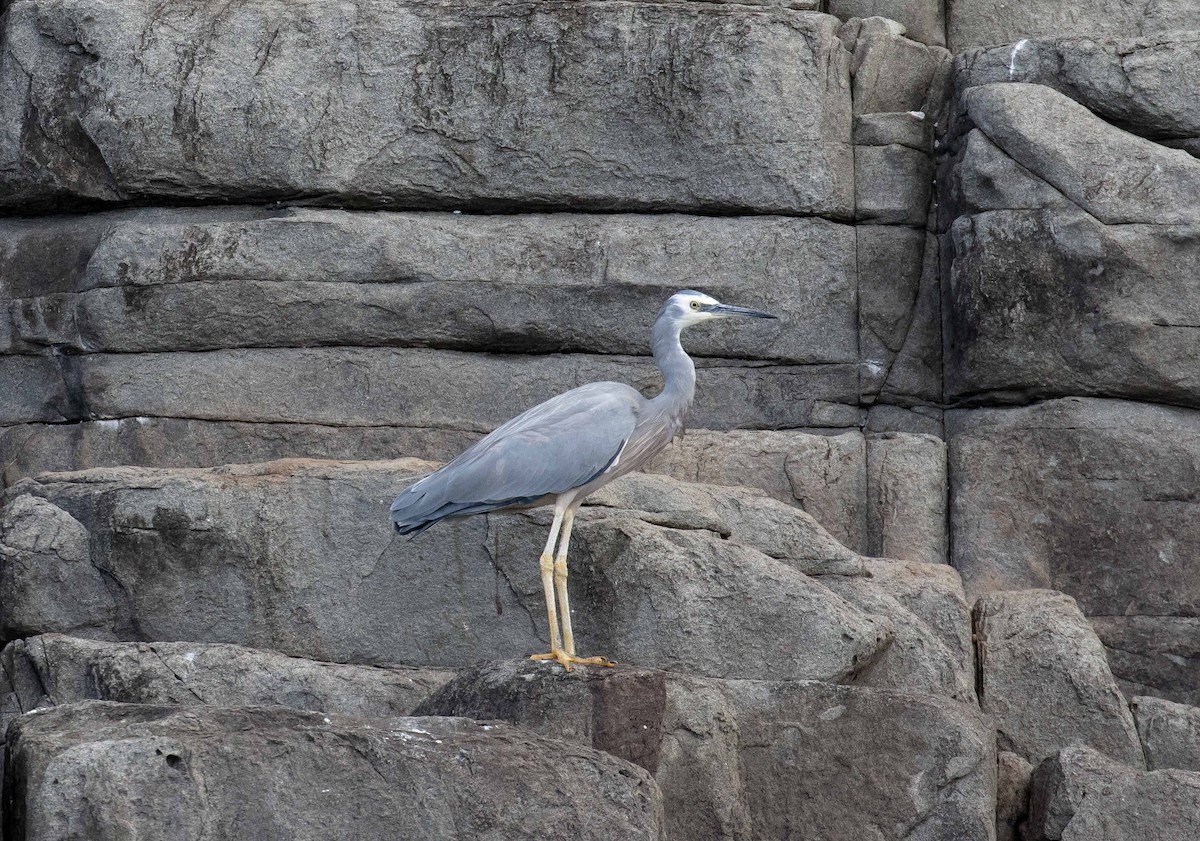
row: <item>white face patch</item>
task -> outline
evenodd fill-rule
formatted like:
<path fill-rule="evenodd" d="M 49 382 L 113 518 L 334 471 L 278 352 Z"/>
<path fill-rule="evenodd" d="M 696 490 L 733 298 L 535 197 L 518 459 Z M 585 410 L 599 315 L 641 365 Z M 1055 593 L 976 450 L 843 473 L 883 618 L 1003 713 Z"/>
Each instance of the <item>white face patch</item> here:
<path fill-rule="evenodd" d="M 701 293 L 681 293 L 674 296 L 673 300 L 679 307 L 683 314 L 682 323 L 685 325 L 697 323 L 719 317 L 710 312 L 705 311 L 707 307 L 719 304 L 716 299 Z"/>

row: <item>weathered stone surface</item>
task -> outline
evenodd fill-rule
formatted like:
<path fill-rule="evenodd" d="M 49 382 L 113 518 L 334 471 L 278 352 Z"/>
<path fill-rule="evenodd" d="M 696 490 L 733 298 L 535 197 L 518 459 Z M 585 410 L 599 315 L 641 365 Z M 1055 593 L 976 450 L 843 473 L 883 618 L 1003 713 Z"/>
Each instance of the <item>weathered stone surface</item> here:
<path fill-rule="evenodd" d="M 996 841 L 1020 841 L 1021 837 L 1019 827 L 1028 815 L 1030 786 L 1033 770 L 1031 764 L 1021 757 L 1008 751 L 1000 751 L 997 755 L 997 790 Z"/>
<path fill-rule="evenodd" d="M 947 158 L 948 166 L 943 166 L 939 174 L 942 187 L 939 208 L 939 230 L 945 232 L 960 214 L 979 213 L 994 210 L 1032 210 L 1046 208 L 1064 208 L 1081 214 L 1079 207 L 1055 188 L 1004 153 L 978 129 L 971 129 L 960 142 L 957 153 Z"/>
<path fill-rule="evenodd" d="M 43 499 L 31 496 L 13 498 L 0 509 L 0 590 L 5 594 L 0 600 L 0 637 L 7 640 L 34 630 L 53 632 L 105 626 L 115 621 L 117 611 L 114 600 L 108 589 L 103 568 L 93 565 L 87 528 L 66 512 Z"/>
<path fill-rule="evenodd" d="M 864 225 L 857 228 L 859 292 L 860 389 L 863 403 L 889 402 L 909 407 L 942 401 L 942 322 L 937 241 L 919 229 L 887 225 Z"/>
<path fill-rule="evenodd" d="M 85 700 L 178 705 L 242 706 L 275 705 L 361 717 L 385 718 L 409 715 L 419 702 L 453 677 L 453 671 L 399 666 L 379 667 L 326 663 L 231 645 L 178 642 L 126 643 L 89 640 L 55 634 L 47 634 L 11 642 L 0 654 L 0 734 L 15 714 Z"/>
<path fill-rule="evenodd" d="M 1130 704 L 1144 751 L 1148 770 L 1154 770 L 1174 768 L 1191 771 L 1200 771 L 1200 707 L 1176 703 L 1158 698 L 1146 696 L 1139 696 L 1132 699 Z"/>
<path fill-rule="evenodd" d="M 667 833 L 670 838 L 780 838 L 803 834 L 824 838 L 864 838 L 991 839 L 996 768 L 989 723 L 975 708 L 916 695 L 804 682 L 717 681 L 639 669 L 552 671 L 508 660 L 466 672 L 423 705 L 422 712 L 502 719 L 547 735 L 610 751 L 651 771 L 663 791 Z"/>
<path fill-rule="evenodd" d="M 853 55 L 850 70 L 853 81 L 853 111 L 855 115 L 872 113 L 915 112 L 936 116 L 944 105 L 952 62 L 950 53 L 939 47 L 932 47 L 904 37 L 905 28 L 899 23 L 886 17 L 868 17 L 862 20 L 852 19 L 842 29 L 841 38 Z"/>
<path fill-rule="evenodd" d="M 475 431 L 381 425 L 369 426 L 214 421 L 141 416 L 121 419 L 85 421 L 69 424 L 21 424 L 0 429 L 0 485 L 9 486 L 20 479 L 46 472 L 63 472 L 125 465 L 155 467 L 210 467 L 228 463 L 243 464 L 299 457 L 352 460 L 386 460 L 404 452 L 429 460 L 448 461 L 482 436 Z"/>
<path fill-rule="evenodd" d="M 852 227 L 817 219 L 700 217 L 675 215 L 372 213 L 308 209 L 172 209 L 117 211 L 84 217 L 0 220 L 0 322 L 12 327 L 7 343 L 0 334 L 0 349 L 34 354 L 49 346 L 85 352 L 152 352 L 250 347 L 413 346 L 528 353 L 575 352 L 648 355 L 651 324 L 660 305 L 679 288 L 699 288 L 724 300 L 769 310 L 781 318 L 751 330 L 700 328 L 687 333 L 687 347 L 694 355 L 811 363 L 850 363 L 857 360 L 855 232 Z"/>
<path fill-rule="evenodd" d="M 1105 224 L 1183 224 L 1200 222 L 1200 162 L 1185 152 L 1167 148 L 1114 127 L 1062 93 L 1042 85 L 998 83 L 969 88 L 963 95 L 967 116 L 999 149 L 1036 175 L 1050 184 L 1086 211 Z"/>
<path fill-rule="evenodd" d="M 487 432 L 525 409 L 586 381 L 623 381 L 652 394 L 661 389 L 661 376 L 649 358 L 594 354 L 536 355 L 488 355 L 420 348 L 265 348 L 158 354 L 93 354 L 48 360 L 35 385 L 45 397 L 39 416 L 0 417 L 2 423 L 152 416 L 209 420 L 363 426 L 406 426 Z M 857 364 L 779 365 L 724 359 L 697 359 L 698 393 L 688 421 L 701 428 L 843 427 L 857 425 Z M 14 358 L 0 356 L 0 372 Z"/>
<path fill-rule="evenodd" d="M 9 8 L 0 76 L 0 184 L 8 207 L 71 202 L 294 199 L 359 206 L 568 207 L 576 209 L 710 209 L 817 214 L 849 219 L 853 203 L 848 62 L 833 16 L 719 3 L 552 2 L 479 4 L 449 0 L 360 0 L 352 5 L 308 7 L 278 0 L 245 6 L 162 6 L 154 0 L 131 0 L 114 8 L 89 0 L 35 0 Z"/>
<path fill-rule="evenodd" d="M 84 837 L 98 841 L 131 837 L 323 838 L 433 838 L 657 839 L 662 837 L 661 795 L 648 773 L 606 753 L 494 724 L 435 718 L 358 719 L 276 708 L 179 708 L 90 702 L 59 707 L 19 719 L 10 732 L 6 826 L 13 841 Z"/>
<path fill-rule="evenodd" d="M 854 18 L 882 17 L 898 22 L 903 26 L 905 35 L 914 40 L 929 45 L 945 46 L 945 26 L 943 16 L 943 0 L 829 0 L 827 11 L 843 20 Z"/>
<path fill-rule="evenodd" d="M 918 225 L 923 223 L 928 213 L 934 168 L 933 161 L 927 153 L 897 144 L 882 146 L 856 146 L 855 153 L 856 218 L 881 224 L 904 225 Z"/>
<path fill-rule="evenodd" d="M 647 472 L 664 474 L 690 482 L 738 485 L 761 489 L 775 499 L 804 508 L 842 544 L 865 555 L 870 545 L 865 504 L 867 496 L 866 444 L 861 432 L 849 431 L 834 435 L 813 435 L 794 431 L 740 430 L 718 433 L 705 430 L 690 430 L 646 465 Z"/>
<path fill-rule="evenodd" d="M 946 412 L 951 485 L 952 558 L 970 598 L 998 590 L 1047 587 L 1071 594 L 1094 623 L 1110 653 L 1117 677 L 1142 684 L 1135 694 L 1161 694 L 1173 700 L 1195 703 L 1200 677 L 1200 652 L 1195 631 L 1200 625 L 1200 531 L 1193 511 L 1200 465 L 1200 414 L 1187 410 L 1118 401 L 1070 398 L 1022 408 Z"/>
<path fill-rule="evenodd" d="M 1102 645 L 1072 598 L 1048 589 L 993 593 L 980 599 L 975 606 L 975 629 L 980 667 L 980 706 L 996 717 L 998 748 L 1010 751 L 1035 765 L 1075 741 L 1088 745 L 1131 767 L 1146 767 L 1133 719 L 1107 665 Z"/>
<path fill-rule="evenodd" d="M 866 576 L 824 575 L 818 580 L 865 612 L 890 618 L 893 630 L 892 643 L 855 677 L 857 685 L 944 696 L 972 704 L 976 702 L 974 656 L 971 634 L 971 617 L 957 573 L 944 563 L 926 564 L 888 560 L 864 561 Z"/>
<path fill-rule="evenodd" d="M 945 565 L 949 560 L 949 542 L 946 500 L 947 478 L 946 442 L 933 436 L 895 433 L 867 436 L 868 532 L 873 540 L 866 555 Z"/>
<path fill-rule="evenodd" d="M 1126 697 L 1151 694 L 1194 706 L 1200 706 L 1200 617 L 1147 615 L 1115 616 L 1100 615 L 1091 618 L 1092 625 L 1106 648 L 1110 664 Z"/>
<path fill-rule="evenodd" d="M 1200 45 L 1183 25 L 1178 30 L 1161 32 L 1145 37 L 1127 37 L 1127 32 L 1112 31 L 1108 37 L 1033 39 L 1025 38 L 1012 45 L 968 50 L 957 57 L 956 78 L 960 88 L 999 82 L 1020 82 L 1044 85 L 1059 90 L 1100 116 L 1136 134 L 1158 139 L 1200 137 L 1200 104 L 1194 94 L 1200 82 Z M 1200 14 L 1196 16 L 1196 25 L 1200 27 Z"/>
<path fill-rule="evenodd" d="M 856 115 L 854 122 L 854 142 L 856 146 L 884 146 L 896 144 L 920 151 L 929 152 L 932 146 L 932 122 L 924 113 L 908 111 L 895 113 L 877 113 Z"/>
<path fill-rule="evenodd" d="M 88 531 L 91 564 L 104 570 L 117 602 L 117 616 L 88 630 L 121 638 L 234 643 L 338 662 L 452 666 L 544 649 L 545 611 L 537 566 L 550 511 L 480 517 L 445 524 L 411 541 L 395 541 L 387 528 L 386 507 L 397 490 L 431 465 L 410 459 L 380 463 L 284 462 L 207 470 L 112 469 L 44 476 L 10 488 L 9 501 L 39 497 L 72 514 Z M 807 514 L 757 493 L 707 485 L 690 490 L 669 479 L 641 476 L 606 488 L 579 517 L 571 551 L 576 633 L 581 648 L 648 665 L 728 677 L 778 676 L 845 680 L 868 665 L 891 639 L 890 620 L 860 611 L 798 570 L 861 576 L 862 560 L 827 537 Z M 34 567 L 27 573 L 48 599 L 74 598 L 80 582 L 47 578 Z M 632 504 L 650 508 L 640 513 L 619 506 Z"/>
<path fill-rule="evenodd" d="M 1200 9 L 1190 0 L 1015 0 L 953 0 L 947 4 L 947 31 L 950 47 L 956 52 L 971 47 L 984 45 L 1011 44 L 1019 39 L 1083 36 L 1105 36 L 1126 37 L 1179 29 L 1200 29 Z"/>
<path fill-rule="evenodd" d="M 1200 225 L 1105 225 L 1081 211 L 1055 210 L 991 211 L 957 219 L 950 234 L 954 255 L 949 271 L 946 386 L 949 396 L 970 400 L 1040 398 L 1069 395 L 1114 396 L 1200 406 L 1200 374 L 1180 361 L 1200 354 Z"/>
<path fill-rule="evenodd" d="M 693 429 L 648 464 L 645 470 L 687 481 L 758 488 L 773 498 L 805 509 L 838 541 L 858 553 L 932 562 L 945 558 L 944 536 L 936 528 L 940 518 L 944 533 L 944 466 L 936 458 L 890 458 L 875 465 L 888 469 L 868 475 L 867 444 L 858 430 L 831 434 L 772 430 L 719 432 Z M 140 417 L 121 420 L 11 427 L 0 431 L 0 477 L 6 485 L 41 473 L 126 465 L 161 467 L 206 467 L 229 463 L 246 464 L 288 457 L 385 460 L 402 451 L 432 460 L 448 461 L 480 436 L 476 433 L 449 429 L 331 426 L 309 424 L 247 423 Z M 931 445 L 920 436 L 886 434 L 901 451 L 925 452 Z M 886 513 L 891 509 L 906 511 L 904 519 Z M 943 482 L 935 492 L 932 483 Z"/>
<path fill-rule="evenodd" d="M 1161 841 L 1187 841 L 1200 834 L 1200 774 L 1174 770 L 1143 772 L 1120 765 L 1095 750 L 1075 744 L 1043 763 L 1034 774 L 1029 822 L 1022 837 L 1037 841 L 1126 841 L 1133 838 Z"/>

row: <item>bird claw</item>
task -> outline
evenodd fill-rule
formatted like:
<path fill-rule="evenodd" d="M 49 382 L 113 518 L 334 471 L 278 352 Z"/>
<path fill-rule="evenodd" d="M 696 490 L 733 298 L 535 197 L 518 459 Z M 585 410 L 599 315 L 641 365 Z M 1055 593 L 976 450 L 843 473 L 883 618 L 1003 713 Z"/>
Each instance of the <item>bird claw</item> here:
<path fill-rule="evenodd" d="M 615 661 L 602 656 L 582 658 L 559 649 L 548 653 L 531 655 L 529 659 L 543 661 L 552 660 L 558 662 L 568 672 L 572 670 L 572 665 L 586 665 L 606 667 L 612 667 L 616 665 Z"/>

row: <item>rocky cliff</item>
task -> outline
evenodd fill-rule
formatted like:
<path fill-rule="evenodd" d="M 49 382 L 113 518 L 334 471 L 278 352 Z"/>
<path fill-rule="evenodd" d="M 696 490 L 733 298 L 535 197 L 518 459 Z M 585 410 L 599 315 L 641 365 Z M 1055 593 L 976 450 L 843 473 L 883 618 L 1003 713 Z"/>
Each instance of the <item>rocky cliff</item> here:
<path fill-rule="evenodd" d="M 1190 841 L 1200 835 L 1200 276 L 1200 7 L 1189 0 L 749 0 L 745 3 L 623 0 L 0 0 L 0 675 L 0 727 L 6 726 L 2 829 L 6 841 L 72 838 L 836 839 Z M 579 383 L 611 378 L 656 391 L 648 329 L 663 299 L 687 286 L 782 316 L 753 334 L 698 327 L 686 337 L 699 373 L 689 432 L 649 466 L 592 496 L 574 532 L 571 584 L 581 650 L 621 660 L 617 669 L 561 668 L 520 659 L 549 640 L 537 566 L 549 511 L 481 516 L 394 541 L 385 510 L 398 489 L 520 410 Z"/>

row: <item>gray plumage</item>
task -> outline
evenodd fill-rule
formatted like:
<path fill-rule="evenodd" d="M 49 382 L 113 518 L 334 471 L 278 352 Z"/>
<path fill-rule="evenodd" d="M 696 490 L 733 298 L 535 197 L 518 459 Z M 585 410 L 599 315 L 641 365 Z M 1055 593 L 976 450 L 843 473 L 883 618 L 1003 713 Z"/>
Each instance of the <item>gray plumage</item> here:
<path fill-rule="evenodd" d="M 532 658 L 556 661 L 569 671 L 573 664 L 613 666 L 605 657 L 576 657 L 567 583 L 567 556 L 575 511 L 587 494 L 645 463 L 681 432 L 694 395 L 696 369 L 680 343 L 681 330 L 693 323 L 730 316 L 774 318 L 766 313 L 725 305 L 704 294 L 687 289 L 672 296 L 659 313 L 652 331 L 653 357 L 664 378 L 664 389 L 651 400 L 627 385 L 613 382 L 594 383 L 570 390 L 524 412 L 483 438 L 448 464 L 408 487 L 391 505 L 392 524 L 402 534 L 417 534 L 445 519 L 492 511 L 554 504 L 555 514 L 540 562 L 552 651 Z"/>
<path fill-rule="evenodd" d="M 572 389 L 530 409 L 490 433 L 452 461 L 404 490 L 391 505 L 391 519 L 401 534 L 419 533 L 444 519 L 497 510 L 532 507 L 552 502 L 560 495 L 575 490 L 575 501 L 649 460 L 681 432 L 694 395 L 695 368 L 680 342 L 680 331 L 689 324 L 715 317 L 739 316 L 774 318 L 769 314 L 724 305 L 691 289 L 676 293 L 661 309 L 652 331 L 653 358 L 662 373 L 665 386 L 660 394 L 649 400 L 628 385 L 603 381 Z"/>

